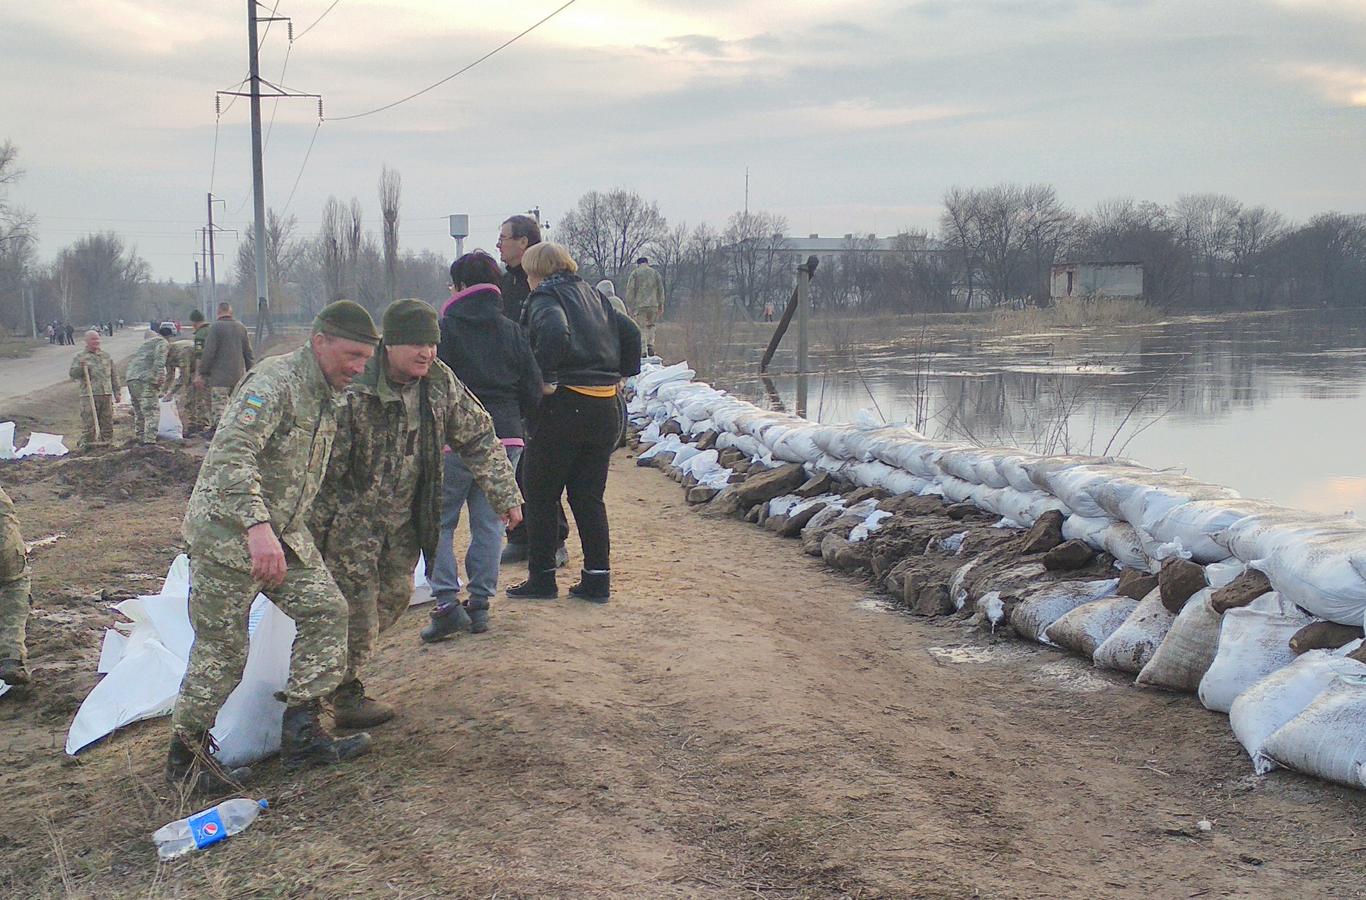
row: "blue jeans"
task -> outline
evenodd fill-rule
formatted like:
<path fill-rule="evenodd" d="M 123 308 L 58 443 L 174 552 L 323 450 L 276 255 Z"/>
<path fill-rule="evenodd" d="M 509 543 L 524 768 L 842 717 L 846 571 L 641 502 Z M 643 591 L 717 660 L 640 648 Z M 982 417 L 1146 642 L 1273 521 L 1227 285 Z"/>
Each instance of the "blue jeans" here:
<path fill-rule="evenodd" d="M 438 545 L 430 580 L 433 596 L 440 605 L 456 602 L 461 586 L 454 546 L 454 534 L 465 506 L 469 506 L 471 539 L 465 558 L 469 598 L 478 608 L 487 608 L 487 600 L 496 592 L 505 528 L 504 523 L 475 482 L 473 475 L 456 452 L 444 454 L 442 509 Z M 511 465 L 515 467 L 524 448 L 505 447 Z"/>

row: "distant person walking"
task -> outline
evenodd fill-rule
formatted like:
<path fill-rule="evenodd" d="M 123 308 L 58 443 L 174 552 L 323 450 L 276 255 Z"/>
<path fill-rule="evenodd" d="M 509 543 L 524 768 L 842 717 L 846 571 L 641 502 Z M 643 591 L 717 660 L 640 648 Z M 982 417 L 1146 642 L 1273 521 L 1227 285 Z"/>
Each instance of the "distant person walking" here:
<path fill-rule="evenodd" d="M 630 315 L 639 327 L 647 354 L 651 356 L 655 355 L 654 339 L 656 323 L 664 316 L 665 294 L 662 280 L 658 272 L 649 265 L 647 257 L 642 256 L 636 260 L 637 265 L 628 278 L 625 301 Z"/>
<path fill-rule="evenodd" d="M 211 432 L 217 426 L 233 389 L 253 365 L 254 357 L 247 329 L 234 318 L 230 302 L 219 302 L 217 310 L 217 319 L 207 330 L 195 383 L 199 387 L 208 389 L 210 393 L 210 421 L 207 426 Z"/>
<path fill-rule="evenodd" d="M 142 444 L 155 444 L 158 438 L 159 410 L 158 404 L 167 373 L 167 363 L 170 347 L 170 337 L 175 333 L 171 325 L 161 325 L 157 331 L 156 336 L 144 342 L 133 355 L 126 370 L 126 380 L 131 398 L 134 417 L 133 441 Z"/>
<path fill-rule="evenodd" d="M 74 346 L 74 326 L 68 323 L 64 327 L 65 342 L 67 345 Z"/>
<path fill-rule="evenodd" d="M 438 356 L 491 415 L 497 437 L 510 463 L 515 467 L 525 447 L 524 420 L 534 415 L 541 398 L 541 376 L 526 336 L 518 325 L 500 314 L 499 267 L 489 255 L 479 250 L 456 259 L 449 271 L 457 292 L 443 305 Z M 472 633 L 487 632 L 490 602 L 498 586 L 499 566 L 506 528 L 465 458 L 448 448 L 445 454 L 440 529 L 430 581 L 437 605 L 421 638 L 430 643 L 467 629 Z M 469 510 L 470 543 L 464 558 L 468 599 L 462 604 L 459 598 L 461 588 L 454 544 L 455 532 L 465 508 Z"/>
<path fill-rule="evenodd" d="M 524 457 L 524 490 L 529 539 L 528 580 L 508 590 L 509 597 L 552 598 L 558 595 L 555 573 L 556 509 L 566 492 L 582 544 L 583 569 L 580 581 L 570 588 L 570 594 L 592 602 L 606 603 L 610 595 L 610 538 L 604 494 L 611 454 L 621 427 L 616 395 L 621 378 L 640 372 L 640 330 L 577 275 L 577 265 L 563 246 L 546 242 L 530 249 L 522 259 L 532 291 L 527 300 L 528 336 L 544 380 L 543 398 L 534 418 Z"/>
<path fill-rule="evenodd" d="M 763 309 L 763 315 L 765 323 L 770 323 L 774 321 L 775 309 L 774 303 L 770 300 L 765 302 Z"/>
<path fill-rule="evenodd" d="M 113 436 L 112 415 L 113 404 L 120 388 L 112 357 L 101 349 L 101 337 L 98 331 L 90 330 L 85 333 L 84 349 L 75 356 L 69 370 L 69 377 L 77 382 L 81 397 L 79 405 L 83 426 L 82 446 L 86 449 L 111 445 Z"/>

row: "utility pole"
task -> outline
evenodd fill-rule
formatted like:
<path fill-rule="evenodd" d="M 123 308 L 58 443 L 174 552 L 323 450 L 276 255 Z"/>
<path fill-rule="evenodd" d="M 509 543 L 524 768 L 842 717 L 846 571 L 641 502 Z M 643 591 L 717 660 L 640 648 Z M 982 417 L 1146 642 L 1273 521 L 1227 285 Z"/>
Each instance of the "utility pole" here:
<path fill-rule="evenodd" d="M 210 192 L 207 197 L 208 222 L 207 227 L 208 253 L 208 264 L 207 271 L 209 279 L 208 308 L 204 310 L 206 317 L 210 319 L 214 316 L 217 302 L 216 283 L 216 255 L 214 246 L 215 236 L 215 230 L 212 207 L 215 200 Z"/>
<path fill-rule="evenodd" d="M 269 319 L 269 305 L 267 271 L 267 250 L 265 240 L 265 217 L 260 100 L 259 52 L 257 0 L 247 0 L 249 49 L 250 111 L 253 179 L 255 267 L 258 302 L 258 313 L 256 327 L 256 340 L 259 348 Z"/>
<path fill-rule="evenodd" d="M 26 287 L 21 289 L 27 298 L 27 305 L 30 321 L 32 337 L 37 340 L 38 335 L 38 331 L 36 323 L 35 305 L 32 287 Z"/>
<path fill-rule="evenodd" d="M 207 229 L 198 229 L 201 238 L 200 259 L 196 261 L 196 282 L 200 289 L 200 303 L 201 311 L 207 317 L 211 317 L 211 308 L 207 286 L 207 278 L 208 266 L 206 250 Z"/>

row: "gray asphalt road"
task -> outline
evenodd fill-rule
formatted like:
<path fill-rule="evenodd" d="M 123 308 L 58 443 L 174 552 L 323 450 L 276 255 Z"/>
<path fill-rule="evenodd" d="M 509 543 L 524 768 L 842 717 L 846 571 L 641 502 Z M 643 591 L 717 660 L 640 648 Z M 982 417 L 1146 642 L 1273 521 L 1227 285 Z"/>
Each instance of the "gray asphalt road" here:
<path fill-rule="evenodd" d="M 13 400 L 66 381 L 72 358 L 84 346 L 79 331 L 76 346 L 43 345 L 27 358 L 0 360 L 0 422 L 8 418 L 7 408 Z M 102 348 L 118 362 L 125 360 L 149 333 L 145 328 L 129 327 L 115 333 L 113 337 L 103 337 Z"/>

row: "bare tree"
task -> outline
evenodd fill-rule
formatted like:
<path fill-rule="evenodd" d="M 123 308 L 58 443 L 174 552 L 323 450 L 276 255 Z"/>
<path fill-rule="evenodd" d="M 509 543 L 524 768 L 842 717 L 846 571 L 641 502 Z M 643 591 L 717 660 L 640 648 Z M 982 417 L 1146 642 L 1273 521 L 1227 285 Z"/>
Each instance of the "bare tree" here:
<path fill-rule="evenodd" d="M 681 223 L 673 228 L 665 228 L 648 247 L 648 253 L 660 275 L 665 291 L 665 298 L 672 297 L 681 281 L 682 271 L 686 257 L 690 231 L 686 223 Z"/>
<path fill-rule="evenodd" d="M 401 189 L 401 177 L 399 173 L 385 165 L 382 170 L 379 182 L 379 192 L 381 211 L 383 219 L 383 239 L 385 282 L 386 292 L 390 302 L 397 299 L 398 279 L 398 232 Z"/>
<path fill-rule="evenodd" d="M 346 248 L 345 209 L 336 196 L 330 196 L 323 206 L 321 227 L 315 244 L 315 251 L 324 285 L 326 303 L 345 298 L 347 279 L 345 248 Z"/>
<path fill-rule="evenodd" d="M 267 211 L 266 239 L 267 263 L 270 282 L 269 288 L 272 299 L 272 314 L 277 316 L 296 313 L 297 300 L 286 286 L 295 280 L 297 266 L 307 251 L 305 244 L 293 239 L 298 220 L 293 216 L 282 216 L 272 208 Z M 238 247 L 236 274 L 239 295 L 246 301 L 255 296 L 255 254 L 253 229 L 244 229 L 245 236 Z"/>
<path fill-rule="evenodd" d="M 565 243 L 590 278 L 614 277 L 622 273 L 643 249 L 659 239 L 668 227 L 665 218 L 661 215 L 655 202 L 647 202 L 634 191 L 615 189 L 606 193 L 592 190 L 580 197 L 574 208 L 562 217 L 559 229 Z"/>
<path fill-rule="evenodd" d="M 736 303 L 751 317 L 758 311 L 765 299 L 776 295 L 775 288 L 782 261 L 786 256 L 787 243 L 784 236 L 787 226 L 786 218 L 765 212 L 742 212 L 731 214 L 722 237 Z"/>

